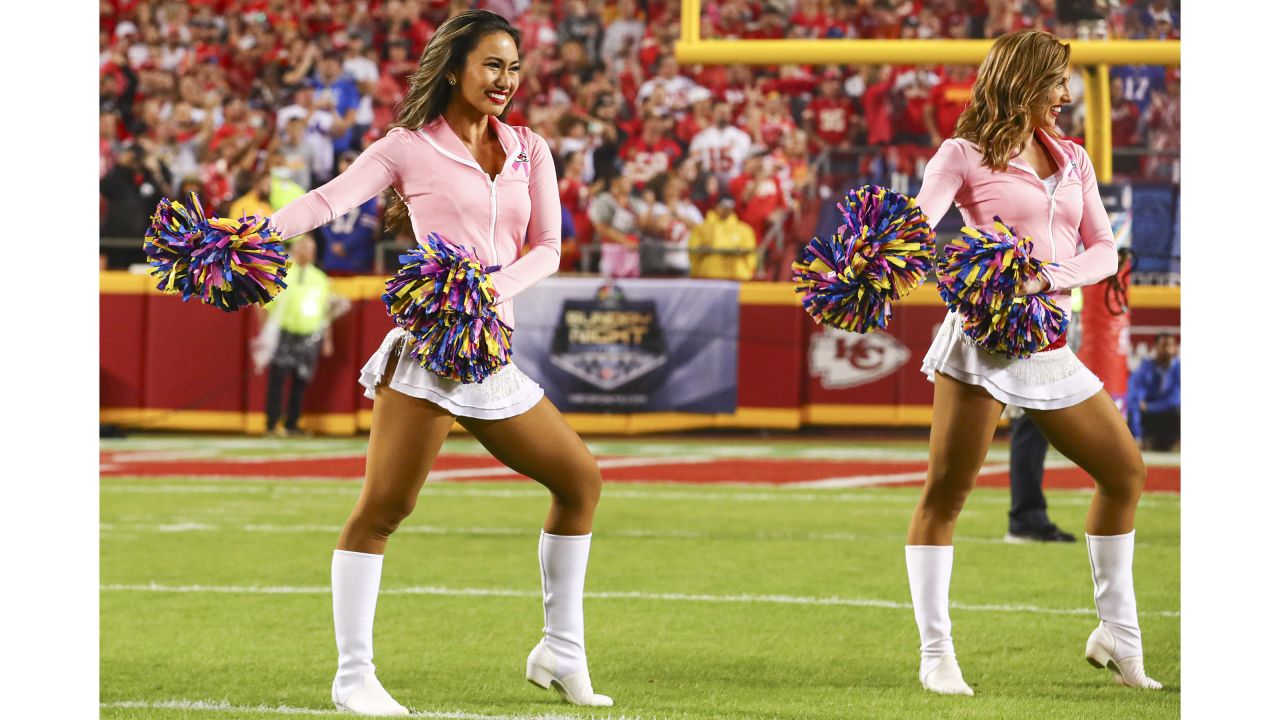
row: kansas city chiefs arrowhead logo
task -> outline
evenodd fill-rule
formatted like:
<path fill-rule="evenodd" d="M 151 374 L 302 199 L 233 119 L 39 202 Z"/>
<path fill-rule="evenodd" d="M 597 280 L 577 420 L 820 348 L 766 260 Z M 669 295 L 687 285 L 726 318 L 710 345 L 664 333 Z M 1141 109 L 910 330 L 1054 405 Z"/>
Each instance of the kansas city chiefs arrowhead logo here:
<path fill-rule="evenodd" d="M 819 378 L 823 389 L 844 389 L 866 384 L 891 374 L 905 364 L 911 354 L 908 348 L 889 334 L 882 332 L 859 334 L 823 327 L 821 331 L 812 336 L 809 351 L 809 364 L 811 376 Z"/>

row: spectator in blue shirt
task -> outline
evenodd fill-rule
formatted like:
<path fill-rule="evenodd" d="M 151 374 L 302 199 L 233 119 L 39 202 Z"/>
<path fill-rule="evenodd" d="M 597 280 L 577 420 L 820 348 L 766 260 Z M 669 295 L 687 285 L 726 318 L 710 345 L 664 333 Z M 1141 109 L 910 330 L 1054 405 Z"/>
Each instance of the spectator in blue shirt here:
<path fill-rule="evenodd" d="M 324 270 L 328 275 L 337 277 L 371 273 L 373 270 L 379 226 L 379 198 L 375 196 L 324 226 L 319 227 L 316 232 L 320 236 Z M 355 151 L 347 151 L 338 158 L 338 175 L 345 171 L 358 156 Z"/>
<path fill-rule="evenodd" d="M 340 55 L 328 55 L 321 60 L 310 85 L 314 89 L 317 102 L 331 110 L 337 116 L 334 125 L 329 132 L 333 140 L 333 149 L 335 157 L 352 148 L 357 140 L 352 129 L 356 121 L 356 115 L 361 99 L 360 92 L 355 81 L 349 76 L 343 73 Z"/>
<path fill-rule="evenodd" d="M 1129 424 L 1134 437 L 1141 442 L 1144 449 L 1167 451 L 1178 441 L 1180 433 L 1180 365 L 1177 339 L 1171 334 L 1163 333 L 1156 338 L 1154 357 L 1143 360 L 1130 378 L 1126 402 Z"/>

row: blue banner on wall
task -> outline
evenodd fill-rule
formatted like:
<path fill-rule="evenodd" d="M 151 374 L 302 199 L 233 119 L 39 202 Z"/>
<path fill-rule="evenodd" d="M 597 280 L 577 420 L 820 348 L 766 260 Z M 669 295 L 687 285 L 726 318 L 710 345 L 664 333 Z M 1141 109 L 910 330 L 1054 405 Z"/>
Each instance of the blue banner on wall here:
<path fill-rule="evenodd" d="M 549 398 L 564 412 L 653 412 L 734 413 L 737 399 L 738 283 L 729 281 L 640 279 L 609 282 L 591 278 L 551 278 L 523 292 L 516 299 L 513 351 L 516 364 L 545 389 Z"/>
<path fill-rule="evenodd" d="M 1131 245 L 1135 258 L 1134 272 L 1180 272 L 1180 207 L 1177 187 L 1163 184 L 1150 185 L 1134 183 L 1132 189 L 1132 240 Z"/>

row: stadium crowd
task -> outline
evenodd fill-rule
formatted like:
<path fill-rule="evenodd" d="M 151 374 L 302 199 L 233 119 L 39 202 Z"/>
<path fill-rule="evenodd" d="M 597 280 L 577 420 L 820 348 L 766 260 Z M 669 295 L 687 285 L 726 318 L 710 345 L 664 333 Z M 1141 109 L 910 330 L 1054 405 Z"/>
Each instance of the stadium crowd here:
<path fill-rule="evenodd" d="M 925 162 L 952 127 L 969 96 L 975 68 L 958 66 L 679 66 L 672 50 L 679 33 L 679 0 L 334 0 L 100 0 L 100 237 L 140 239 L 157 200 L 194 191 L 219 215 L 267 214 L 339 173 L 365 146 L 386 132 L 424 46 L 442 20 L 471 6 L 485 7 L 510 18 L 523 34 L 522 85 L 505 117 L 507 123 L 527 125 L 546 138 L 557 159 L 565 227 L 562 268 L 618 276 L 653 275 L 776 279 L 786 277 L 797 246 L 830 220 L 833 191 L 870 181 L 915 191 Z M 1059 21 L 1054 0 L 729 0 L 703 4 L 702 36 L 720 38 L 981 38 L 1031 26 L 1076 38 L 1077 26 Z M 1159 66 L 1112 67 L 1113 129 L 1116 174 L 1177 182 L 1180 110 L 1178 73 Z M 371 272 L 375 267 L 382 199 L 372 200 L 317 232 L 321 267 L 336 275 Z M 1110 38 L 1178 38 L 1179 3 L 1166 0 L 1100 0 L 1100 21 Z M 132 248 L 103 245 L 104 262 L 116 267 L 141 260 L 140 242 Z M 1083 109 L 1080 102 L 1061 122 L 1067 136 L 1083 136 Z"/>

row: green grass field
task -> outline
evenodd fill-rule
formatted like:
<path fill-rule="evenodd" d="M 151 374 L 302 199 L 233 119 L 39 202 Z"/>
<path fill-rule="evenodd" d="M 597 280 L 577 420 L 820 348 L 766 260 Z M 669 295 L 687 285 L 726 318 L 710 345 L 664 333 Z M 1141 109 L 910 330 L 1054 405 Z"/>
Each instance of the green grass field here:
<path fill-rule="evenodd" d="M 416 511 L 392 540 L 384 570 L 376 631 L 377 674 L 396 698 L 422 716 L 458 718 L 1168 718 L 1180 716 L 1180 500 L 1177 494 L 1149 494 L 1139 508 L 1136 580 L 1149 674 L 1166 684 L 1161 693 L 1117 687 L 1083 660 L 1084 641 L 1096 623 L 1084 545 L 1004 545 L 1008 494 L 1000 489 L 975 490 L 957 531 L 952 617 L 959 659 L 976 698 L 949 698 L 927 694 L 916 679 L 918 645 L 903 562 L 904 531 L 919 490 L 915 486 L 829 490 L 631 483 L 608 484 L 599 510 L 587 587 L 587 639 L 595 688 L 616 698 L 615 708 L 576 709 L 523 681 L 524 659 L 542 628 L 536 543 L 547 494 L 531 482 L 428 483 Z M 336 481 L 105 476 L 101 485 L 101 698 L 103 718 L 267 718 L 334 713 L 328 688 L 336 662 L 328 588 L 331 550 L 359 489 L 355 483 Z M 1050 491 L 1051 516 L 1062 526 L 1081 534 L 1088 493 Z M 358 447 L 360 441 L 314 441 L 259 445 L 258 454 Z M 200 439 L 168 438 L 150 445 L 104 440 L 103 450 L 166 447 L 201 451 Z M 615 453 L 654 445 L 650 440 L 592 444 Z M 920 452 L 922 441 L 888 444 L 899 452 Z M 449 452 L 477 453 L 471 441 L 455 440 Z M 745 454 L 769 445 L 754 440 L 740 443 Z M 255 455 L 253 446 L 234 448 L 234 454 Z M 783 454 L 811 445 L 781 444 Z"/>

